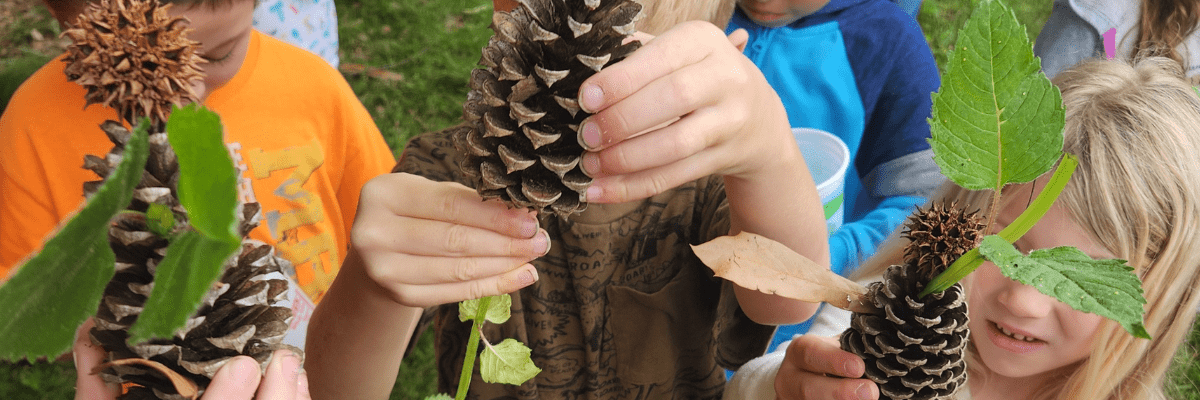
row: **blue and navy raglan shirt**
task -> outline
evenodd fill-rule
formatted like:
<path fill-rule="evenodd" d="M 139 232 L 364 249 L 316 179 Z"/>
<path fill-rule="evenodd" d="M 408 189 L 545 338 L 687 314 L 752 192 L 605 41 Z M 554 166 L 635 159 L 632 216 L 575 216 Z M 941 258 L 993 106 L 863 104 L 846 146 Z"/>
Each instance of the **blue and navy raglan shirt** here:
<path fill-rule="evenodd" d="M 933 160 L 927 139 L 930 135 L 931 95 L 940 85 L 937 66 L 919 25 L 892 2 L 885 0 L 831 0 L 824 8 L 787 26 L 768 28 L 756 25 L 738 8 L 726 30 L 747 29 L 750 37 L 744 53 L 760 68 L 785 105 L 791 126 L 821 129 L 839 136 L 849 148 L 853 161 L 845 182 L 845 223 L 829 237 L 833 271 L 846 275 L 864 259 L 921 204 L 944 179 Z"/>

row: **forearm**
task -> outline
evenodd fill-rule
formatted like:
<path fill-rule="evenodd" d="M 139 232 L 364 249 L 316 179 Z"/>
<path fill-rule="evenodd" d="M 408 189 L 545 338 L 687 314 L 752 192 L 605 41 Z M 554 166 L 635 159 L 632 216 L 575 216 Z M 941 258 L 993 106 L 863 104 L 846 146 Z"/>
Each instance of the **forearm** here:
<path fill-rule="evenodd" d="M 331 287 L 314 312 L 307 335 L 305 368 L 308 373 L 312 397 L 316 399 L 361 399 L 386 398 L 393 387 L 404 351 L 422 311 L 418 308 L 404 306 L 394 301 L 386 292 L 367 276 L 357 253 L 352 250 Z"/>
<path fill-rule="evenodd" d="M 761 235 L 781 243 L 820 265 L 829 266 L 828 239 L 822 206 L 813 182 L 798 148 L 794 146 L 783 146 L 771 165 L 748 177 L 728 176 L 724 178 L 731 216 L 731 235 L 744 231 Z M 789 299 L 737 286 L 736 295 L 746 315 L 756 322 L 772 325 L 797 323 L 806 320 L 816 311 L 818 304 Z"/>

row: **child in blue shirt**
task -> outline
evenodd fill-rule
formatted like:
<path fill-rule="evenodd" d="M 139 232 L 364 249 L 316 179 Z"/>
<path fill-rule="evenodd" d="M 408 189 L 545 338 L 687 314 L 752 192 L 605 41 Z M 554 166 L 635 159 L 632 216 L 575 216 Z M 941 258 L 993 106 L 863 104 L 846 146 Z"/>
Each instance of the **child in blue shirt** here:
<path fill-rule="evenodd" d="M 930 136 L 928 120 L 931 108 L 931 95 L 940 85 L 937 66 L 917 21 L 889 0 L 738 0 L 738 6 L 725 32 L 744 29 L 750 34 L 744 52 L 762 71 L 786 107 L 791 126 L 821 129 L 840 137 L 849 148 L 853 160 L 845 179 L 845 223 L 829 236 L 832 270 L 845 275 L 874 251 L 943 180 L 926 139 Z M 807 324 L 780 328 L 776 341 L 807 330 Z"/>

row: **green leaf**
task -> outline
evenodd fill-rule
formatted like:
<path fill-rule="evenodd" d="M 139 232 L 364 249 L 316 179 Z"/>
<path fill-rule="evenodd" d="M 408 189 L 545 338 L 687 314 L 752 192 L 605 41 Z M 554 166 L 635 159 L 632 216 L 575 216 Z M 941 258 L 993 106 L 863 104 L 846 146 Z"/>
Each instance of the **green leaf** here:
<path fill-rule="evenodd" d="M 982 0 L 959 33 L 958 42 L 949 56 L 948 67 L 939 91 L 933 94 L 930 143 L 942 173 L 959 185 L 972 190 L 999 189 L 1009 183 L 1028 182 L 1048 171 L 1059 157 L 1062 146 L 1063 110 L 1060 93 L 1039 70 L 1039 62 L 1033 55 L 1031 43 L 1012 10 L 997 0 Z"/>
<path fill-rule="evenodd" d="M 97 310 L 104 287 L 113 276 L 115 259 L 108 243 L 108 221 L 119 211 L 125 208 L 132 198 L 132 192 L 141 178 L 148 152 L 146 125 L 144 121 L 135 128 L 126 147 L 123 160 L 87 204 L 50 239 L 45 244 L 42 250 L 18 269 L 8 282 L 0 286 L 0 358 L 11 360 L 22 358 L 56 357 L 70 349 L 77 327 Z"/>
<path fill-rule="evenodd" d="M 166 125 L 169 141 L 179 160 L 180 175 L 178 185 L 179 199 L 188 214 L 189 221 L 194 228 L 210 237 L 235 237 L 237 197 L 237 172 L 222 139 L 223 129 L 219 118 L 216 113 L 199 106 L 193 104 L 180 108 L 174 108 Z"/>
<path fill-rule="evenodd" d="M 489 322 L 500 324 L 505 322 L 510 318 L 512 302 L 511 298 L 508 294 L 490 296 L 490 301 L 484 318 Z M 464 322 L 474 320 L 478 314 L 480 299 L 462 301 L 459 304 L 459 319 Z"/>
<path fill-rule="evenodd" d="M 1140 281 L 1131 268 L 1120 259 L 1094 260 L 1078 249 L 1071 247 L 1063 247 L 1035 250 L 1027 256 L 1023 255 L 1011 244 L 999 236 L 991 235 L 983 239 L 980 251 L 987 259 L 998 265 L 1005 276 L 1035 288 L 1042 293 L 1055 298 L 1077 310 L 1096 314 L 1116 321 L 1136 337 L 1149 339 L 1143 320 L 1145 301 Z"/>
<path fill-rule="evenodd" d="M 444 393 L 437 393 L 439 394 L 432 395 L 425 397 L 425 400 L 451 400 L 454 398 Z"/>
<path fill-rule="evenodd" d="M 130 328 L 131 342 L 136 343 L 149 339 L 169 337 L 186 322 L 199 306 L 204 295 L 219 276 L 226 261 L 240 246 L 241 238 L 235 234 L 237 197 L 236 186 L 236 171 L 222 139 L 223 129 L 215 113 L 195 105 L 174 109 L 167 123 L 168 138 L 178 158 L 180 174 L 178 192 L 192 229 L 173 239 L 164 258 L 157 267 L 154 287 L 137 322 Z"/>
<path fill-rule="evenodd" d="M 520 385 L 537 375 L 542 370 L 535 366 L 530 356 L 531 350 L 519 341 L 509 338 L 495 346 L 491 346 L 484 350 L 480 356 L 480 367 L 482 378 L 487 383 L 500 383 L 512 385 Z"/>

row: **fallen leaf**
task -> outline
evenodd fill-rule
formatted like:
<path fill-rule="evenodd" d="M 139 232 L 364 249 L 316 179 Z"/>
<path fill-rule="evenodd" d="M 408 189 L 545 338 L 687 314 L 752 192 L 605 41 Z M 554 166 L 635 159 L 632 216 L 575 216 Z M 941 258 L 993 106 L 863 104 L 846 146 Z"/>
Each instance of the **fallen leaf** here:
<path fill-rule="evenodd" d="M 386 70 L 382 68 L 350 63 L 341 63 L 339 66 L 339 71 L 346 75 L 359 75 L 364 74 L 370 77 L 387 81 L 400 82 L 405 80 L 402 74 Z"/>
<path fill-rule="evenodd" d="M 859 301 L 868 292 L 865 287 L 841 276 L 799 254 L 782 244 L 757 234 L 742 232 L 735 236 L 722 236 L 700 245 L 692 247 L 694 252 L 715 274 L 740 286 L 766 293 L 808 302 L 825 302 L 836 307 L 856 312 L 872 312 Z"/>

